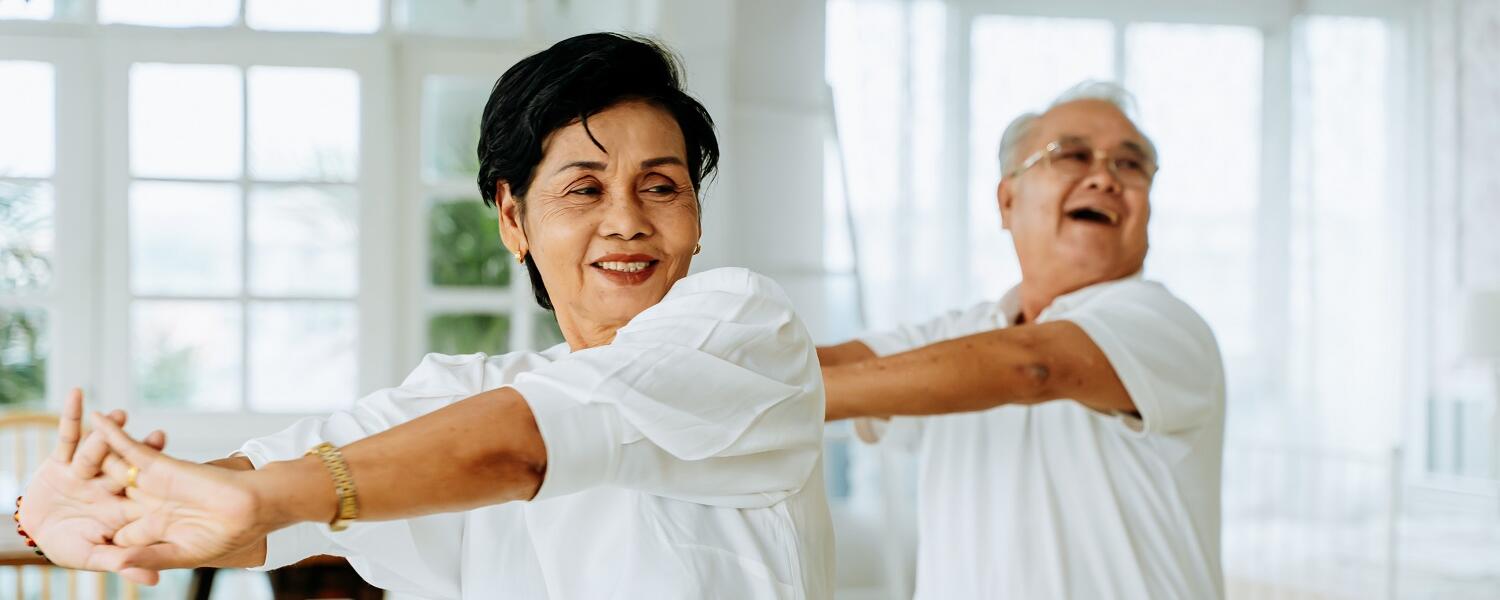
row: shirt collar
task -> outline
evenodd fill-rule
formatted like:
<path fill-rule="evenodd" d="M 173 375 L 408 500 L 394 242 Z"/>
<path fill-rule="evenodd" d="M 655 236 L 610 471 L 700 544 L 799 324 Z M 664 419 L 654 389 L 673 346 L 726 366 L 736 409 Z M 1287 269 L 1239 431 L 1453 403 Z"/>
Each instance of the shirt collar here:
<path fill-rule="evenodd" d="M 1143 271 L 1138 270 L 1132 274 L 1115 280 L 1101 282 L 1058 296 L 1038 317 L 1038 321 L 1045 320 L 1046 316 L 1057 311 L 1066 310 L 1081 303 L 1109 286 L 1121 282 L 1143 279 Z M 1007 290 L 996 305 L 994 318 L 1000 326 L 1009 326 L 1014 324 L 1021 311 L 1020 284 Z"/>

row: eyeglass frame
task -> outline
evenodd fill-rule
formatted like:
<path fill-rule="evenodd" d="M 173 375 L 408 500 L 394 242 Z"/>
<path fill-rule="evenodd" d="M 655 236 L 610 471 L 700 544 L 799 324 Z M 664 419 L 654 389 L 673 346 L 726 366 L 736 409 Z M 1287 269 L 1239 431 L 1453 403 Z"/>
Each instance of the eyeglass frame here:
<path fill-rule="evenodd" d="M 1056 140 L 1048 143 L 1045 147 L 1030 155 L 1025 159 L 1020 167 L 1012 172 L 1008 177 L 1017 177 L 1044 160 L 1050 168 L 1053 153 L 1061 149 L 1063 140 Z M 1088 169 L 1092 170 L 1093 164 L 1103 160 L 1107 169 L 1113 176 L 1122 181 L 1116 161 L 1110 155 L 1110 151 L 1090 147 L 1093 159 Z M 1146 175 L 1148 187 L 1154 182 L 1154 178 L 1160 172 L 1161 166 L 1151 159 L 1150 170 Z"/>

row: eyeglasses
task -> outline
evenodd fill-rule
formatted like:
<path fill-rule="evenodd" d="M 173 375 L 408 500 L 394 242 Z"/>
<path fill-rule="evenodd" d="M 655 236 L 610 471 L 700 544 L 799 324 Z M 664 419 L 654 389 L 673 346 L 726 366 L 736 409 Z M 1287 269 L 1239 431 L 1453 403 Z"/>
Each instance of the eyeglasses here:
<path fill-rule="evenodd" d="M 1091 171 L 1096 160 L 1103 160 L 1110 172 L 1126 186 L 1142 188 L 1149 187 L 1159 168 L 1146 154 L 1127 145 L 1114 151 L 1097 150 L 1080 141 L 1060 141 L 1051 142 L 1041 150 L 1029 156 L 1011 176 L 1017 176 L 1039 163 L 1044 163 L 1062 176 L 1072 179 L 1081 178 Z"/>

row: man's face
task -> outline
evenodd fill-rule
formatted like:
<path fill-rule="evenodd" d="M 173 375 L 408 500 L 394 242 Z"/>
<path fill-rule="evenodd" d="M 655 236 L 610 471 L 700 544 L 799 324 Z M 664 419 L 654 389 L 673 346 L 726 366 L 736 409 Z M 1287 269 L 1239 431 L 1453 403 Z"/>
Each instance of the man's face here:
<path fill-rule="evenodd" d="M 1080 100 L 1059 105 L 1038 118 L 1027 138 L 1021 141 L 1020 161 L 1047 147 L 1049 143 L 1061 141 L 1065 147 L 1106 152 L 1110 157 L 1119 159 L 1117 175 L 1106 162 L 1075 153 L 1070 160 L 1044 160 L 1001 182 L 998 195 L 1003 225 L 1012 233 L 1024 279 L 1046 281 L 1049 287 L 1061 293 L 1130 275 L 1141 270 L 1148 247 L 1147 228 L 1150 214 L 1149 181 L 1127 171 L 1134 166 L 1149 170 L 1154 158 L 1146 154 L 1147 143 L 1142 134 L 1113 104 L 1097 100 Z M 1021 165 L 1005 165 L 1008 171 Z"/>

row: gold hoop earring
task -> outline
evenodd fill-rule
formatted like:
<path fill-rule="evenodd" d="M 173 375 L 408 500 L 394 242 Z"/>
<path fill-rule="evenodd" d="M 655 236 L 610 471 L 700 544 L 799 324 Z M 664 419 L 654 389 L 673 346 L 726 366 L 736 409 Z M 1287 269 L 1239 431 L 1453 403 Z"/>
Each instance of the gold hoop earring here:
<path fill-rule="evenodd" d="M 697 255 L 701 252 L 702 248 L 701 244 L 695 244 L 695 249 L 694 247 L 693 255 Z"/>
<path fill-rule="evenodd" d="M 517 264 L 525 264 L 525 254 L 521 252 L 517 252 L 515 255 Z"/>

